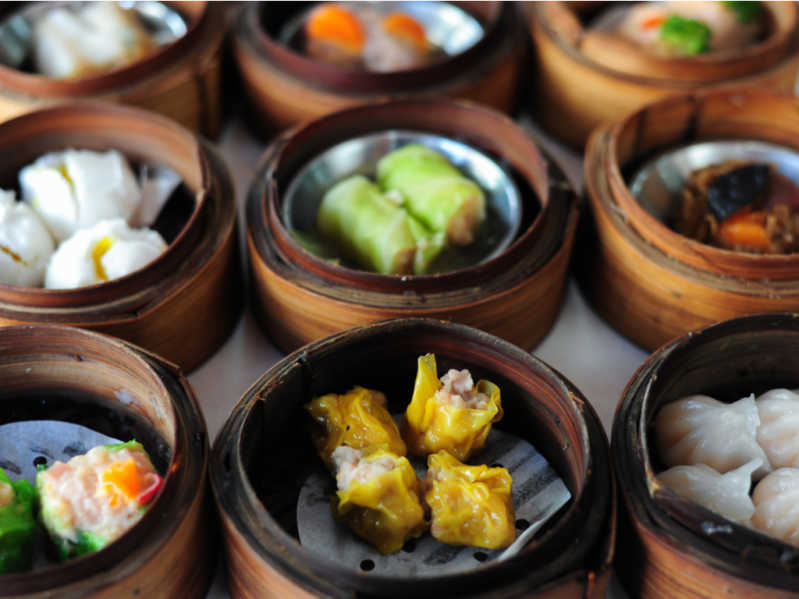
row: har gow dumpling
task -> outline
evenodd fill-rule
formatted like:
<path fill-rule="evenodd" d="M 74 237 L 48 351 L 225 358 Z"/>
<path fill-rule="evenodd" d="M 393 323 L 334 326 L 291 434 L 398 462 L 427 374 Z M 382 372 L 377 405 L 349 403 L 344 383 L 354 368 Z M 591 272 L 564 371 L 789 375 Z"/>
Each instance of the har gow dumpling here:
<path fill-rule="evenodd" d="M 779 468 L 761 480 L 755 488 L 752 497 L 755 509 L 752 519 L 752 525 L 761 531 L 794 546 L 799 547 L 799 469 L 793 468 Z"/>
<path fill-rule="evenodd" d="M 755 511 L 755 507 L 749 495 L 752 473 L 763 464 L 760 459 L 754 459 L 740 467 L 723 474 L 704 464 L 675 466 L 659 474 L 656 478 L 660 483 L 674 491 L 679 495 L 704 507 L 738 524 L 747 525 Z"/>
<path fill-rule="evenodd" d="M 760 421 L 757 433 L 757 440 L 774 468 L 790 467 L 799 469 L 799 395 L 787 389 L 773 389 L 763 394 L 756 399 Z"/>
<path fill-rule="evenodd" d="M 705 395 L 692 395 L 667 404 L 659 412 L 655 421 L 655 429 L 659 454 L 664 463 L 668 466 L 703 464 L 710 466 L 722 474 L 735 469 L 755 459 L 760 459 L 762 464 L 753 475 L 756 481 L 772 470 L 769 460 L 757 441 L 757 432 L 760 421 L 754 394 L 728 405 Z"/>

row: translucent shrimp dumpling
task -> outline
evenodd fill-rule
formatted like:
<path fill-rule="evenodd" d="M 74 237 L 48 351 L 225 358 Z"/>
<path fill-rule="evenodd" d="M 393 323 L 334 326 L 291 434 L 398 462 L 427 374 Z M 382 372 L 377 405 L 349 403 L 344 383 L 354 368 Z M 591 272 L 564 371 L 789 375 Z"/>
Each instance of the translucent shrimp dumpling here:
<path fill-rule="evenodd" d="M 760 425 L 757 432 L 757 441 L 763 449 L 774 468 L 788 467 L 799 468 L 799 396 L 796 392 L 785 389 L 773 389 L 763 394 L 757 398 L 757 405 L 760 421 Z"/>
<path fill-rule="evenodd" d="M 771 470 L 770 462 L 757 441 L 757 432 L 760 421 L 754 395 L 727 405 L 706 395 L 692 395 L 667 404 L 659 412 L 655 421 L 655 430 L 659 454 L 666 466 L 705 464 L 724 474 L 755 459 L 762 460 L 762 465 L 754 472 L 754 479 L 758 480 Z"/>
<path fill-rule="evenodd" d="M 679 495 L 700 505 L 736 523 L 748 525 L 755 509 L 749 494 L 752 473 L 761 465 L 761 460 L 755 459 L 740 467 L 723 474 L 704 464 L 676 466 L 661 473 L 656 477 L 659 482 Z"/>
<path fill-rule="evenodd" d="M 765 533 L 799 548 L 799 490 L 799 469 L 793 468 L 779 468 L 760 481 L 753 492 L 752 499 L 755 506 L 755 512 L 752 518 L 753 526 Z"/>

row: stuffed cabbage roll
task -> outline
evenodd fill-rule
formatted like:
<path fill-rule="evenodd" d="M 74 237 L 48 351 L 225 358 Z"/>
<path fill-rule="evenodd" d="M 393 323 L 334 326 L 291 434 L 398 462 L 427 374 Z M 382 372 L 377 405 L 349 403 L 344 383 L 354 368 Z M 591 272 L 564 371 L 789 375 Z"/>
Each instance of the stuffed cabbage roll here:
<path fill-rule="evenodd" d="M 485 220 L 485 198 L 482 190 L 475 182 L 462 175 L 445 157 L 434 150 L 418 144 L 409 144 L 384 156 L 377 165 L 378 184 L 386 191 L 397 190 L 402 194 L 407 210 L 428 228 L 433 231 L 446 233 L 447 241 L 454 245 L 466 245 L 472 242 L 477 228 Z"/>

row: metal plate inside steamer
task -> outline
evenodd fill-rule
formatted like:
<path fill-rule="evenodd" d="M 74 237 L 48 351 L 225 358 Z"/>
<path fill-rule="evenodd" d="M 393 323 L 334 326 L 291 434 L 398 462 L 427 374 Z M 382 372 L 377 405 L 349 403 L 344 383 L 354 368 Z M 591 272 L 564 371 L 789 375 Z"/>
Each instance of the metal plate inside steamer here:
<path fill-rule="evenodd" d="M 729 160 L 744 160 L 774 165 L 777 171 L 795 183 L 799 184 L 799 153 L 792 148 L 766 142 L 747 140 L 716 140 L 696 143 L 662 153 L 647 163 L 632 176 L 629 183 L 629 190 L 645 210 L 661 221 L 670 222 L 674 218 L 679 207 L 683 185 L 693 171 Z"/>
<path fill-rule="evenodd" d="M 462 142 L 430 133 L 404 130 L 387 130 L 342 142 L 316 156 L 293 177 L 284 194 L 281 218 L 290 233 L 299 232 L 308 235 L 315 234 L 316 216 L 323 197 L 327 190 L 340 180 L 353 174 L 362 174 L 374 181 L 378 161 L 391 151 L 411 143 L 421 144 L 440 152 L 458 169 L 482 188 L 486 197 L 486 219 L 478 231 L 472 244 L 456 248 L 446 248 L 441 258 L 432 265 L 443 264 L 442 268 L 433 271 L 444 272 L 477 264 L 495 257 L 511 245 L 518 233 L 522 218 L 522 207 L 519 191 L 506 170 L 484 153 Z"/>

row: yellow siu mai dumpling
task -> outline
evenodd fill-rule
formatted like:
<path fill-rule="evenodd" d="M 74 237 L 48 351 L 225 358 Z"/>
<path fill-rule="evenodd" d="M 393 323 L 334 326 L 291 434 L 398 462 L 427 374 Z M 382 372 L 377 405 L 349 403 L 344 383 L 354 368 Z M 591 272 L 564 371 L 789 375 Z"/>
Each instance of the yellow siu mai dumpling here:
<path fill-rule="evenodd" d="M 400 435 L 399 429 L 386 408 L 386 398 L 384 393 L 357 386 L 344 394 L 331 393 L 316 398 L 304 406 L 313 420 L 311 437 L 318 454 L 329 468 L 333 469 L 332 454 L 340 446 L 345 445 L 355 449 L 361 449 L 381 447 L 401 456 L 406 455 L 406 447 Z"/>
<path fill-rule="evenodd" d="M 420 536 L 427 528 L 419 493 L 419 482 L 412 467 L 407 459 L 384 449 L 358 450 L 342 445 L 333 452 L 331 458 L 335 466 L 338 491 L 333 500 L 333 510 L 336 517 L 345 523 L 353 532 L 373 545 L 384 555 L 400 550 L 408 539 Z"/>
<path fill-rule="evenodd" d="M 475 546 L 490 549 L 497 549 L 509 546 L 515 540 L 515 514 L 511 494 L 512 478 L 506 468 L 483 465 L 472 466 L 463 464 L 445 450 L 428 456 L 428 471 L 425 483 L 425 501 L 431 510 L 431 534 L 438 540 L 446 544 Z"/>
<path fill-rule="evenodd" d="M 435 357 L 432 353 L 418 357 L 418 367 L 412 399 L 406 410 L 403 434 L 410 452 L 421 457 L 444 449 L 460 460 L 466 460 L 483 446 L 493 423 L 499 421 L 503 415 L 499 387 L 486 380 L 479 380 L 475 386 L 468 370 L 450 369 L 442 378 L 438 378 Z"/>

